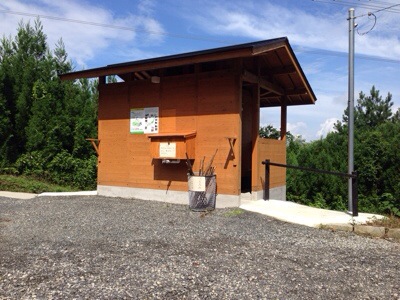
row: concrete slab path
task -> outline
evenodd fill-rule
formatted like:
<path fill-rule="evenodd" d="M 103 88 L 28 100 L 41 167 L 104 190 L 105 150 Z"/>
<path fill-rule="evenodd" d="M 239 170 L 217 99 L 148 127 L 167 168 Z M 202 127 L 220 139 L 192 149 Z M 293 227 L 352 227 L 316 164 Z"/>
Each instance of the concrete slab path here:
<path fill-rule="evenodd" d="M 12 192 L 4 191 L 0 191 L 0 197 L 5 197 L 17 199 L 32 199 L 36 197 L 45 196 L 90 196 L 97 195 L 97 191 L 87 191 L 67 192 L 45 192 L 40 194 L 28 193 Z"/>
<path fill-rule="evenodd" d="M 16 192 L 0 191 L 0 197 L 4 197 L 18 199 L 32 199 L 36 197 L 37 197 L 38 194 L 30 193 L 22 193 Z"/>
<path fill-rule="evenodd" d="M 266 200 L 268 201 L 260 200 L 254 201 L 248 200 L 244 200 L 240 206 L 242 209 L 270 216 L 277 219 L 287 222 L 304 225 L 311 227 L 319 227 L 322 225 L 343 225 L 364 224 L 373 218 L 383 218 L 383 216 L 365 213 L 359 213 L 359 216 L 354 217 L 345 212 L 335 211 L 311 207 L 288 201 L 274 200 Z"/>

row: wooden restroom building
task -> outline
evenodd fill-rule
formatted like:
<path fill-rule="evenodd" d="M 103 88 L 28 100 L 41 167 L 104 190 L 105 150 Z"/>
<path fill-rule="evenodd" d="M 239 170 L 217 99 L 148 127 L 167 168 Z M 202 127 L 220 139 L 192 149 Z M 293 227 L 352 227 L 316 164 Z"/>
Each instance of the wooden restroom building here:
<path fill-rule="evenodd" d="M 216 207 L 239 206 L 243 193 L 251 193 L 251 199 L 263 199 L 264 167 L 261 162 L 266 159 L 281 163 L 286 163 L 287 106 L 315 104 L 316 98 L 286 37 L 268 40 L 118 64 L 60 75 L 63 80 L 99 77 L 98 136 L 98 195 L 155 200 L 176 203 L 188 203 L 188 183 L 186 159 L 186 153 L 196 171 L 204 157 L 206 162 L 216 153 L 213 163 L 215 168 L 217 187 Z M 282 134 L 280 140 L 259 138 L 260 108 L 280 107 L 281 129 Z M 285 199 L 286 185 L 286 172 L 284 168 L 271 167 L 271 199 Z M 111 75 L 117 76 L 118 82 L 108 84 L 106 78 Z"/>

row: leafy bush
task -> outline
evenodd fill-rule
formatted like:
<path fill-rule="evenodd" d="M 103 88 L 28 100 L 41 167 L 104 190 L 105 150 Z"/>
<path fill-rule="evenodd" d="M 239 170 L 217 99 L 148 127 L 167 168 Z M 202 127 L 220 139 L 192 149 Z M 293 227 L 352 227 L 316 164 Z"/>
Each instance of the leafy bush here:
<path fill-rule="evenodd" d="M 18 170 L 18 174 L 32 175 L 38 177 L 43 177 L 47 178 L 46 166 L 48 162 L 48 160 L 45 156 L 42 151 L 34 151 L 21 155 L 13 166 Z"/>
<path fill-rule="evenodd" d="M 388 193 L 384 193 L 381 197 L 381 208 L 385 214 L 386 213 L 399 217 L 400 217 L 400 200 L 396 200 L 392 194 Z"/>
<path fill-rule="evenodd" d="M 78 166 L 76 170 L 75 169 L 74 181 L 73 185 L 80 189 L 84 189 L 91 190 L 96 189 L 97 185 L 97 163 L 98 161 L 96 156 L 92 155 L 89 159 L 85 160 L 79 160 Z"/>
<path fill-rule="evenodd" d="M 49 163 L 48 167 L 48 171 L 53 182 L 59 184 L 64 185 L 66 184 L 74 186 L 81 189 L 92 189 L 96 187 L 97 165 L 97 157 L 93 155 L 87 160 L 76 158 L 71 154 L 65 151 L 62 151 L 54 157 L 54 159 Z"/>

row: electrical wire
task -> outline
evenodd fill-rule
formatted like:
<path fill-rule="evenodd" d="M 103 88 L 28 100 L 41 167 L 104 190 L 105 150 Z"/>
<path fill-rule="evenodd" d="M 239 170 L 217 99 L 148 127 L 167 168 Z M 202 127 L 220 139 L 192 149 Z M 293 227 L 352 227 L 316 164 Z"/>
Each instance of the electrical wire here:
<path fill-rule="evenodd" d="M 354 2 L 339 0 L 310 0 L 313 2 L 323 3 L 328 4 L 344 6 L 352 6 L 357 7 L 374 10 L 377 9 L 376 11 L 373 11 L 374 13 L 379 12 L 384 10 L 388 12 L 400 14 L 400 9 L 396 9 L 393 7 L 400 6 L 400 4 L 395 4 L 388 7 L 386 6 L 382 6 L 383 2 L 379 2 L 382 4 L 378 5 L 374 3 L 372 4 L 366 4 L 358 2 Z M 366 14 L 365 15 L 357 16 L 359 17 L 368 15 Z M 386 3 L 389 4 L 391 3 Z"/>
<path fill-rule="evenodd" d="M 189 35 L 176 34 L 159 31 L 141 30 L 134 28 L 93 22 L 52 16 L 28 13 L 6 10 L 0 10 L 0 13 L 5 13 L 32 17 L 36 17 L 58 21 L 68 22 L 100 27 L 116 29 L 117 30 L 123 30 L 135 32 L 140 32 L 157 35 L 162 35 L 171 37 L 176 38 L 197 40 L 214 42 L 227 45 L 235 43 L 232 41 L 226 41 L 208 38 L 208 37 Z M 315 50 L 301 49 L 294 49 L 295 52 L 303 52 L 308 53 L 314 55 L 337 56 L 343 56 L 342 52 L 335 52 L 327 50 L 321 49 L 316 48 Z M 377 57 L 361 56 L 357 58 L 369 60 L 382 61 L 392 63 L 400 63 L 400 60 L 389 59 Z M 317 2 L 324 2 L 321 0 L 311 0 Z M 368 32 L 372 30 L 375 25 L 374 25 Z M 332 2 L 327 2 L 333 4 Z"/>
<path fill-rule="evenodd" d="M 364 3 L 359 2 L 361 1 L 354 2 L 347 0 L 311 0 L 314 2 L 320 2 L 324 3 L 333 4 L 343 5 L 348 6 L 346 5 L 364 8 L 375 9 L 388 9 L 393 12 L 400 13 L 400 10 L 395 9 L 392 7 L 395 7 L 399 5 L 399 4 L 386 3 L 381 2 L 380 6 L 377 2 L 373 3 L 369 2 L 368 4 Z M 390 6 L 388 8 L 387 4 L 388 5 Z"/>
<path fill-rule="evenodd" d="M 373 12 L 374 13 L 381 12 L 379 11 L 389 10 L 391 8 L 398 6 L 400 6 L 400 4 L 394 4 L 394 5 L 384 8 L 378 10 Z"/>
<path fill-rule="evenodd" d="M 233 43 L 233 41 L 225 41 L 218 39 L 214 39 L 202 36 L 188 35 L 170 33 L 162 31 L 142 30 L 136 28 L 107 24 L 73 19 L 44 15 L 29 13 L 15 11 L 5 10 L 0 10 L 0 13 L 3 13 L 17 15 L 33 17 L 38 17 L 43 19 L 47 19 L 66 22 L 75 23 L 94 26 L 113 29 L 129 31 L 134 32 L 139 32 L 156 35 L 161 35 L 166 36 L 183 39 L 188 39 L 204 41 L 208 41 L 227 45 Z"/>
<path fill-rule="evenodd" d="M 313 55 L 330 56 L 347 58 L 348 54 L 344 52 L 333 51 L 320 49 L 305 49 L 301 47 L 298 47 L 294 46 L 294 51 L 297 55 L 301 53 L 305 53 Z M 357 59 L 373 61 L 378 61 L 390 63 L 400 64 L 400 60 L 385 58 L 374 56 L 360 54 L 356 54 L 355 58 Z"/>
<path fill-rule="evenodd" d="M 331 0 L 334 2 L 319 0 L 311 0 L 314 2 L 319 2 L 333 4 L 342 4 L 355 6 L 359 6 L 365 8 L 375 8 L 373 9 L 380 8 L 372 12 L 369 12 L 366 14 L 359 15 L 354 17 L 354 19 L 359 18 L 366 16 L 370 19 L 371 16 L 373 16 L 374 20 L 372 27 L 368 30 L 364 32 L 360 32 L 358 26 L 357 28 L 357 32 L 360 36 L 365 35 L 372 31 L 374 28 L 377 22 L 377 18 L 375 14 L 376 13 L 384 11 L 395 12 L 389 10 L 393 8 L 393 7 L 400 6 L 400 2 L 399 4 L 394 4 L 389 6 L 381 7 L 383 6 L 373 5 L 355 5 L 353 4 L 355 3 L 342 0 Z M 400 11 L 395 11 L 399 12 L 400 14 Z"/>
<path fill-rule="evenodd" d="M 374 22 L 372 26 L 369 30 L 366 31 L 361 33 L 360 34 L 359 29 L 357 26 L 357 33 L 361 36 L 365 35 L 372 31 L 373 30 L 375 26 L 377 21 L 377 16 L 376 18 L 375 14 L 371 13 L 368 13 L 368 15 L 369 19 L 371 15 L 372 16 L 374 17 Z"/>

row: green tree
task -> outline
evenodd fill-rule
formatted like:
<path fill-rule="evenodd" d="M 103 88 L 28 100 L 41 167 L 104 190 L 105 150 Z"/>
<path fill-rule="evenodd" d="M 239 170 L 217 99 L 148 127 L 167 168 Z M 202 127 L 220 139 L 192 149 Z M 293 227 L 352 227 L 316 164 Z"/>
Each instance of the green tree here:
<path fill-rule="evenodd" d="M 391 109 L 393 105 L 392 96 L 389 92 L 385 99 L 383 99 L 378 90 L 373 86 L 372 86 L 369 97 L 362 92 L 360 92 L 355 109 L 355 116 L 356 128 L 360 129 L 365 126 L 373 128 L 387 121 L 391 118 L 392 114 L 392 110 Z"/>
<path fill-rule="evenodd" d="M 278 139 L 280 138 L 280 131 L 272 126 L 273 125 L 266 125 L 268 126 L 260 127 L 259 130 L 259 135 L 261 138 L 265 138 Z"/>
<path fill-rule="evenodd" d="M 368 97 L 361 91 L 355 109 L 355 140 L 354 144 L 355 168 L 359 175 L 358 181 L 359 203 L 360 211 L 384 213 L 400 213 L 400 185 L 399 181 L 400 159 L 400 125 L 399 110 L 393 115 L 392 108 L 392 96 L 389 92 L 385 100 L 380 96 L 379 91 L 373 86 Z M 347 180 L 334 176 L 301 173 L 294 170 L 287 170 L 287 199 L 319 207 L 324 206 L 334 209 L 346 209 L 347 189 Z M 346 109 L 343 116 L 343 120 L 335 125 L 337 131 L 328 134 L 326 138 L 297 146 L 289 145 L 287 157 L 299 165 L 313 168 L 343 172 L 347 172 L 347 120 L 348 110 Z"/>
<path fill-rule="evenodd" d="M 393 104 L 392 99 L 392 94 L 388 92 L 388 94 L 384 100 L 380 94 L 380 91 L 375 88 L 375 86 L 372 86 L 369 97 L 367 96 L 361 91 L 354 110 L 354 121 L 355 131 L 362 131 L 366 129 L 365 127 L 369 128 L 373 128 L 391 119 L 392 115 L 392 108 Z M 346 108 L 343 115 L 341 123 L 339 120 L 335 125 L 335 129 L 339 132 L 343 134 L 347 134 L 348 108 Z"/>
<path fill-rule="evenodd" d="M 82 80 L 78 81 L 61 81 L 58 75 L 72 70 L 72 65 L 68 58 L 63 41 L 59 40 L 54 50 L 50 50 L 40 21 L 36 20 L 34 25 L 20 23 L 16 37 L 2 38 L 0 46 L 0 166 L 15 165 L 20 172 L 46 177 L 58 183 L 74 184 L 83 188 L 84 183 L 92 187 L 95 182 L 96 156 L 89 142 L 85 141 L 85 137 L 96 137 L 97 131 L 97 81 Z"/>

